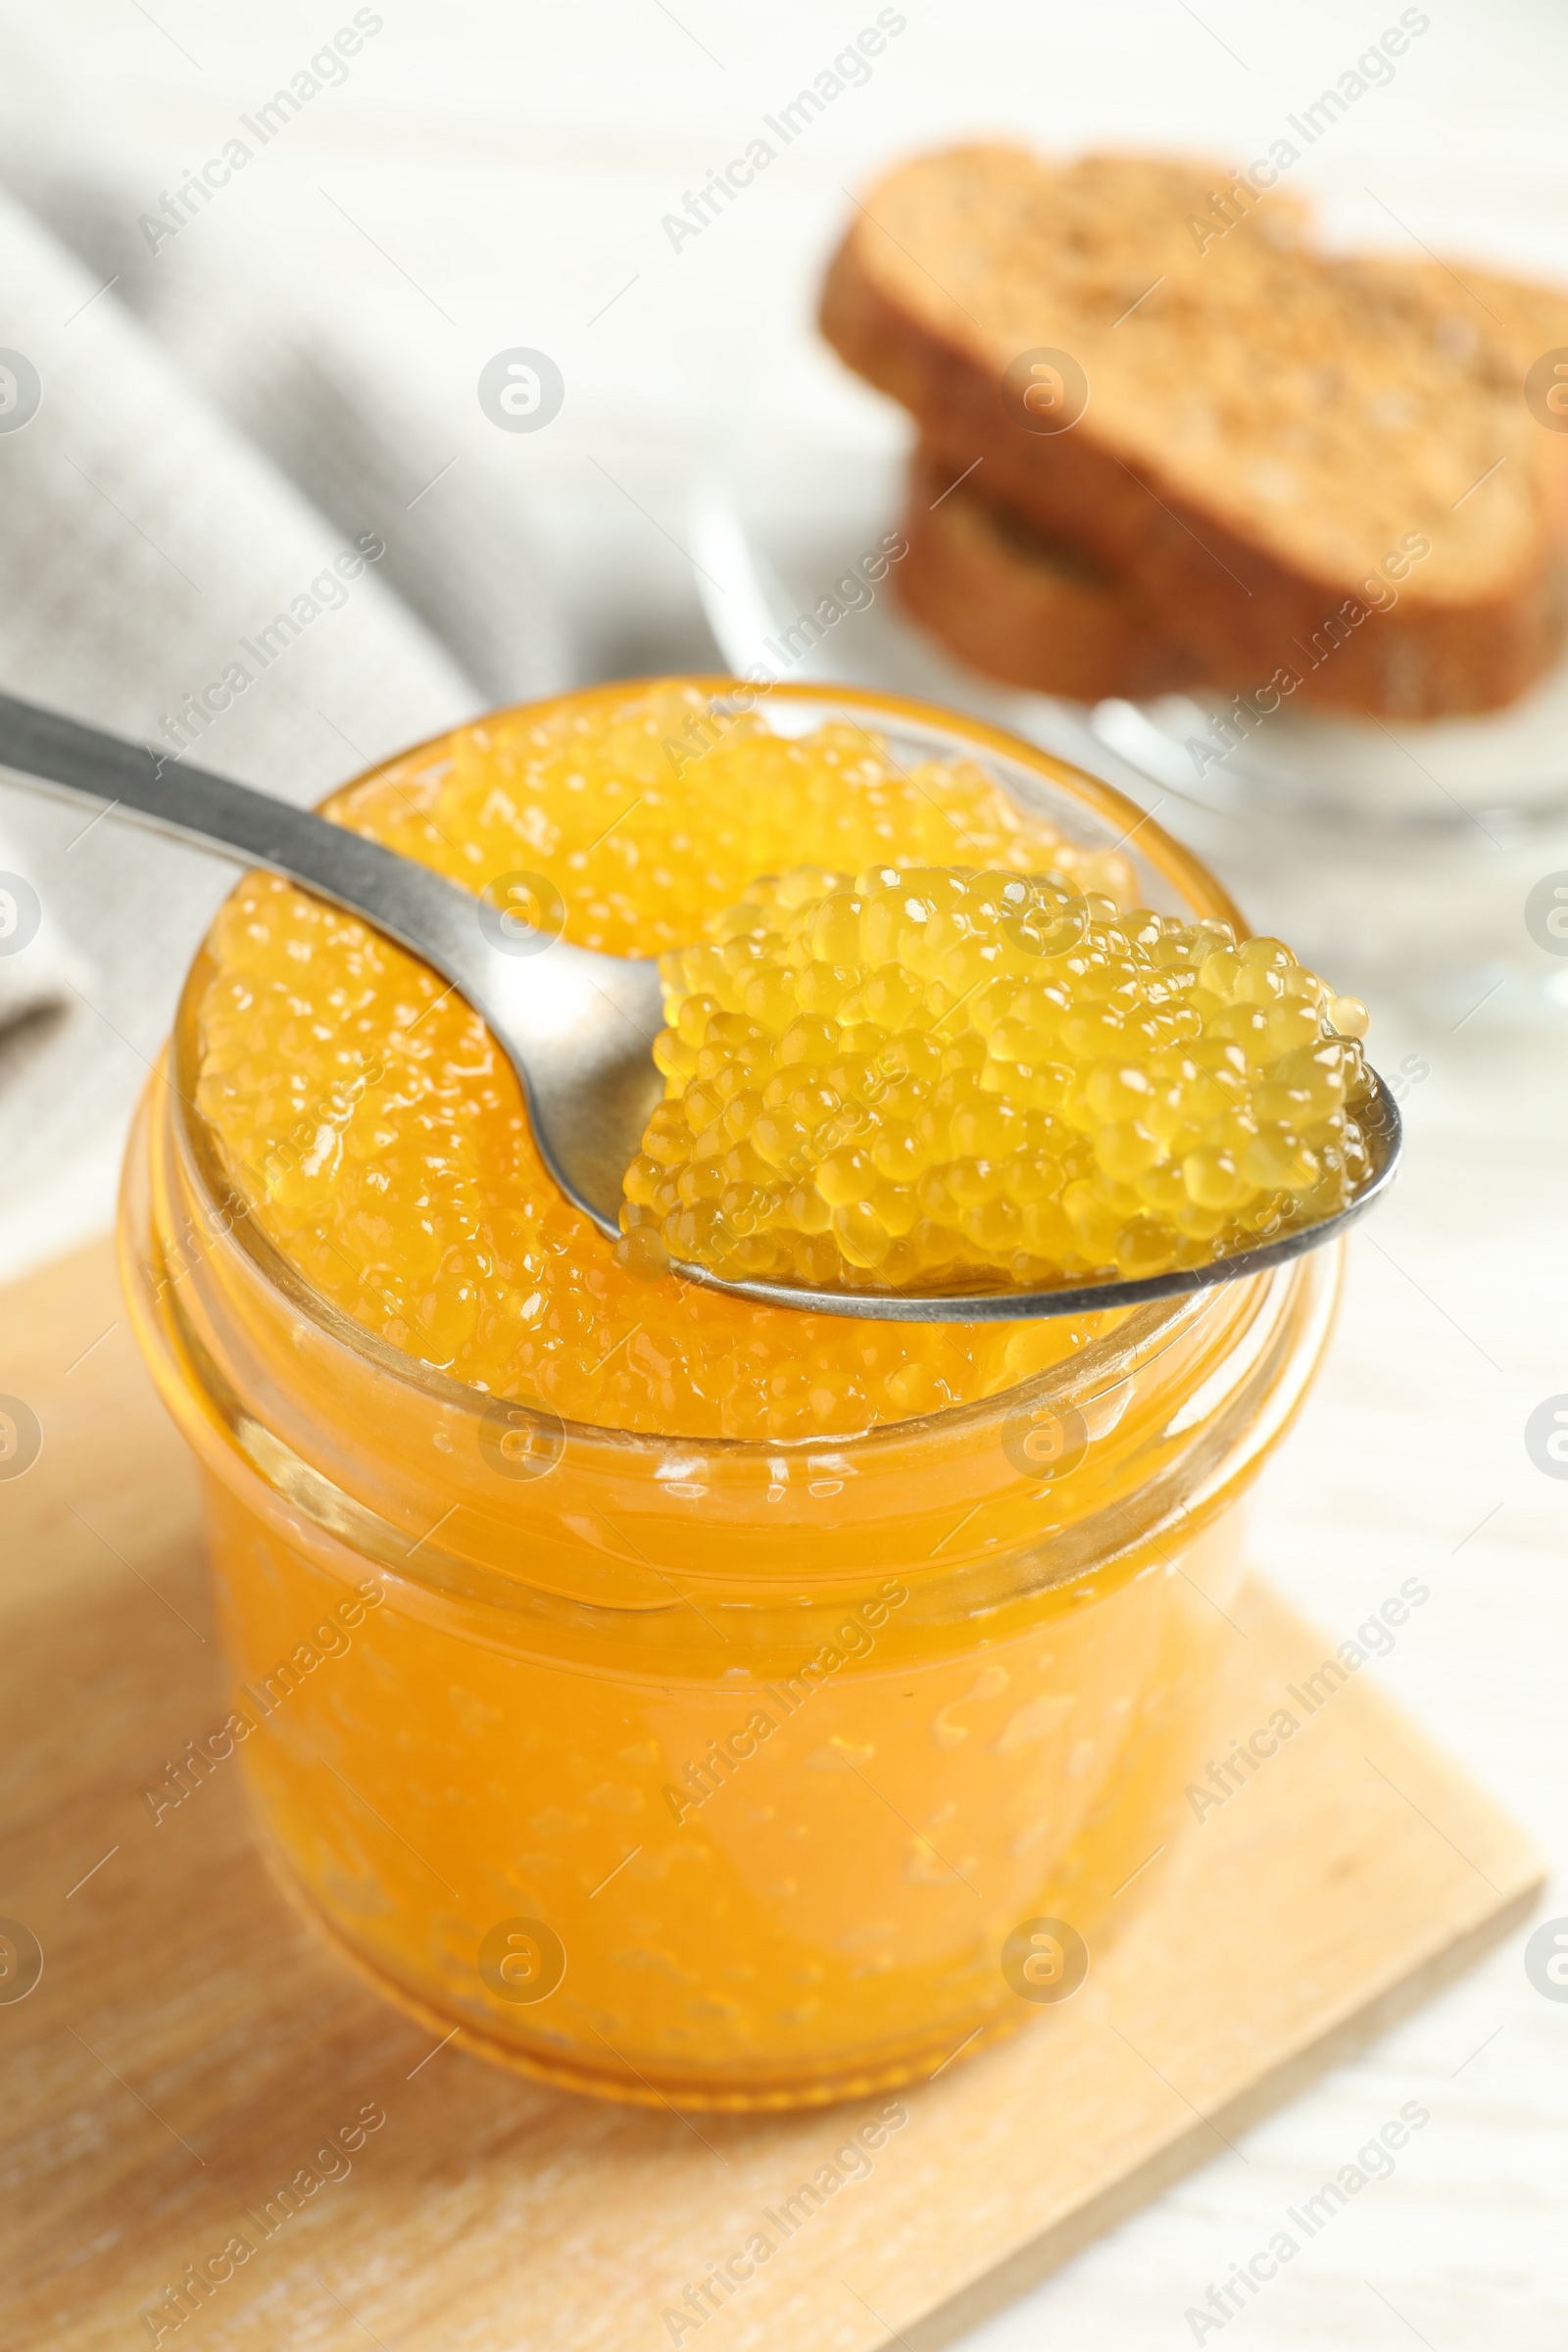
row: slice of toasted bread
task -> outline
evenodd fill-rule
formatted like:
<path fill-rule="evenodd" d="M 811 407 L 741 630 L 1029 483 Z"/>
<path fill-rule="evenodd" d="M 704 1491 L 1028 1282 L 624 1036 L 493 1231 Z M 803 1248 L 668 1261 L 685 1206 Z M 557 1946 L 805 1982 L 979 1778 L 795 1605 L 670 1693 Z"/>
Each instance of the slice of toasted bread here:
<path fill-rule="evenodd" d="M 1525 352 L 1557 299 L 1537 288 L 1544 312 L 1499 303 L 1500 280 L 1474 280 L 1479 302 L 1437 267 L 1332 261 L 1305 246 L 1298 207 L 1232 191 L 1221 234 L 1216 174 L 1205 165 L 1098 156 L 1058 170 L 1017 149 L 983 145 L 914 160 L 870 191 L 831 267 L 821 302 L 823 332 L 853 368 L 907 406 L 954 475 L 983 458 L 990 496 L 1083 551 L 1179 627 L 1214 684 L 1347 709 L 1411 716 L 1489 709 L 1512 700 L 1551 662 L 1564 637 L 1564 439 L 1540 424 L 1521 395 Z"/>
<path fill-rule="evenodd" d="M 907 611 L 954 654 L 984 675 L 1034 691 L 1091 702 L 1109 696 L 1146 697 L 1196 681 L 1201 673 L 1194 657 L 1163 637 L 1136 592 L 1117 583 L 1079 550 L 1052 538 L 1015 512 L 988 502 L 973 475 L 958 484 L 940 457 L 922 447 L 910 461 L 903 530 L 908 550 L 894 574 L 900 599 Z"/>
<path fill-rule="evenodd" d="M 1079 548 L 1043 532 L 1015 510 L 986 498 L 977 471 L 958 481 L 942 456 L 922 445 L 910 460 L 903 527 L 908 552 L 896 576 L 901 600 L 911 614 L 958 658 L 983 674 L 1014 686 L 1092 702 L 1110 695 L 1137 699 L 1203 682 L 1202 663 L 1163 632 L 1179 615 L 1154 616 L 1133 590 L 1114 580 Z M 1554 290 L 1435 261 L 1415 266 L 1370 257 L 1345 266 L 1373 276 L 1392 292 L 1412 289 L 1438 315 L 1440 334 L 1462 355 L 1472 352 L 1481 333 L 1503 332 L 1517 349 L 1521 373 L 1543 350 L 1568 347 L 1568 299 Z"/>
<path fill-rule="evenodd" d="M 1451 265 L 1435 256 L 1419 262 L 1380 254 L 1337 257 L 1330 267 L 1348 279 L 1364 281 L 1384 301 L 1401 297 L 1418 302 L 1435 319 L 1439 343 L 1452 357 L 1466 362 L 1488 338 L 1504 346 L 1520 383 L 1537 360 L 1568 345 L 1568 291 L 1480 269 L 1467 261 Z"/>

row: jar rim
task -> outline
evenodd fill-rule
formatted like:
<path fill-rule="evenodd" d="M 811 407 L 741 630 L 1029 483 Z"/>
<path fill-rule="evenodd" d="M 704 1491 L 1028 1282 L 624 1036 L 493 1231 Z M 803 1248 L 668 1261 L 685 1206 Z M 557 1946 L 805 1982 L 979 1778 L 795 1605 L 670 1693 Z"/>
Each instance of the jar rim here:
<path fill-rule="evenodd" d="M 308 1279 L 256 1220 L 253 1203 L 224 1166 L 215 1133 L 196 1103 L 198 1010 L 215 963 L 205 938 L 182 983 L 169 1048 L 171 1109 L 187 1166 L 215 1231 L 238 1247 L 258 1279 L 331 1342 L 446 1411 L 479 1413 L 503 1400 L 548 1423 L 563 1441 L 667 1454 L 672 1448 L 736 1461 L 779 1456 L 796 1459 L 956 1434 L 1037 1405 L 1058 1388 L 1082 1391 L 1085 1375 L 1109 1374 L 1089 1393 L 1106 1395 L 1153 1356 L 1226 1298 L 1226 1285 L 1128 1309 L 1078 1352 L 987 1396 L 849 1431 L 789 1438 L 740 1438 L 630 1429 L 565 1417 L 536 1397 L 502 1399 L 396 1347 L 349 1315 Z M 1116 838 L 1101 846 L 1122 850 L 1138 834 L 1137 858 L 1186 900 L 1195 919 L 1224 919 L 1244 938 L 1250 929 L 1227 892 L 1200 859 L 1106 781 L 984 720 L 894 694 L 848 686 L 673 673 L 668 676 L 609 681 L 499 709 L 446 729 L 376 762 L 322 797 L 330 799 L 438 751 L 456 735 L 494 720 L 547 715 L 570 705 L 588 710 L 672 685 L 695 688 L 712 703 L 748 695 L 792 709 L 848 707 L 949 738 L 954 749 L 1011 763 L 1094 814 Z"/>

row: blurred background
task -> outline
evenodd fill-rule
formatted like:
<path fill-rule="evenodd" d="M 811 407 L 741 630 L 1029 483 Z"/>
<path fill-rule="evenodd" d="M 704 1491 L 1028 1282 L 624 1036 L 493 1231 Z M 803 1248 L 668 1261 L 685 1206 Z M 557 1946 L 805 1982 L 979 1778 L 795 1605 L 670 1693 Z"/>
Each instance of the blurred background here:
<path fill-rule="evenodd" d="M 487 0 L 284 0 L 244 12 L 188 0 L 77 0 L 64 12 L 1 3 L 0 149 L 0 686 L 163 746 L 299 801 L 482 708 L 614 674 L 735 666 L 895 517 L 904 422 L 818 347 L 811 322 L 820 273 L 864 180 L 898 154 L 980 133 L 1067 153 L 1102 144 L 1251 159 L 1401 14 L 1389 0 L 1259 8 L 1234 0 L 903 0 L 870 66 L 698 233 L 668 221 L 879 14 L 866 0 L 614 0 L 564 10 Z M 1563 1489 L 1525 1454 L 1524 1420 L 1568 1380 L 1562 1190 L 1568 966 L 1525 922 L 1529 894 L 1568 864 L 1568 687 L 1549 679 L 1521 711 L 1427 728 L 1301 727 L 1221 792 L 1198 792 L 1169 713 L 1074 710 L 984 685 L 916 640 L 881 601 L 815 651 L 814 674 L 925 683 L 1090 760 L 1213 859 L 1260 927 L 1280 929 L 1373 1005 L 1375 1057 L 1404 1097 L 1413 1144 L 1399 1201 L 1359 1246 L 1341 1351 L 1310 1421 L 1264 1493 L 1258 1550 L 1291 1594 L 1334 1630 L 1419 1572 L 1439 1597 L 1381 1672 L 1551 1844 L 1562 1839 Z M 1416 2085 L 1443 2127 L 1244 2321 L 1254 2345 L 1560 2346 L 1568 2337 L 1560 2241 L 1567 2016 L 1525 1982 L 1518 1938 L 1484 1970 L 973 2339 L 990 2347 L 1090 2337 L 1109 2351 L 1188 2340 L 1181 2315 Z M 107 1226 L 125 1124 L 226 869 L 0 781 L 0 866 L 36 894 L 37 934 L 0 961 L 0 1277 Z M 1568 285 L 1568 15 L 1550 0 L 1436 0 L 1395 70 L 1315 142 L 1292 177 L 1334 244 L 1446 257 Z M 496 390 L 509 354 L 531 353 L 552 416 L 516 431 Z M 178 714 L 240 658 L 255 679 L 198 730 Z M 299 623 L 266 662 L 239 654 L 286 609 Z M 356 547 L 369 559 L 340 592 L 333 560 Z"/>

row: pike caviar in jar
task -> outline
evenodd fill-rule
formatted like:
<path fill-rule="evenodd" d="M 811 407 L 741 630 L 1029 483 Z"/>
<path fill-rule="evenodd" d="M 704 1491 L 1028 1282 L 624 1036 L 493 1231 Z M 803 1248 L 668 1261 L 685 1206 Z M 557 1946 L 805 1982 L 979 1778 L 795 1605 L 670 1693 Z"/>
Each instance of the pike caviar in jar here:
<path fill-rule="evenodd" d="M 964 1325 L 841 1319 L 748 1303 L 676 1279 L 638 1223 L 612 1244 L 565 1203 L 539 1163 L 512 1069 L 462 999 L 384 938 L 270 875 L 250 875 L 222 907 L 182 993 L 167 1076 L 148 1090 L 126 1164 L 122 1254 L 140 1344 L 202 1466 L 236 1740 L 265 1848 L 283 1885 L 342 1954 L 406 2010 L 483 2055 L 583 2092 L 694 2107 L 780 2107 L 866 2093 L 972 2053 L 1029 2017 L 1042 1985 L 1014 1958 L 1041 1921 L 1063 1922 L 1092 1957 L 1155 1872 L 1110 1902 L 1175 1832 L 1184 1785 L 1201 1769 L 1211 1688 L 1238 1570 L 1238 1499 L 1289 1423 L 1323 1349 L 1339 1273 L 1337 1250 L 1172 1301 L 1080 1318 Z M 949 867 L 1056 874 L 1082 893 L 1239 935 L 1236 913 L 1203 868 L 1105 787 L 982 725 L 870 694 L 669 681 L 596 689 L 489 717 L 391 761 L 332 797 L 325 812 L 470 887 L 480 913 L 550 908 L 569 940 L 633 956 L 684 949 L 768 873 Z M 852 1089 L 876 1041 L 861 1005 L 812 1083 Z"/>

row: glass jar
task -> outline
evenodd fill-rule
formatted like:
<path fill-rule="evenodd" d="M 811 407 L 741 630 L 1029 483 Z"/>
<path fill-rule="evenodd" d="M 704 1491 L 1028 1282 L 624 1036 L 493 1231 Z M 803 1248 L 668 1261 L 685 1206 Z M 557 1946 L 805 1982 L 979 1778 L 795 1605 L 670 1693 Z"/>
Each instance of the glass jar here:
<path fill-rule="evenodd" d="M 984 2046 L 1074 1983 L 1163 1865 L 1205 1761 L 1213 1686 L 1240 1566 L 1238 1499 L 1291 1421 L 1323 1350 L 1338 1288 L 1340 1251 L 1322 1250 L 1266 1275 L 1128 1312 L 1053 1369 L 990 1397 L 840 1439 L 768 1442 L 662 1437 L 584 1425 L 468 1389 L 352 1324 L 279 1254 L 229 1181 L 195 1102 L 196 1014 L 212 964 L 204 949 L 184 989 L 165 1072 L 148 1088 L 128 1151 L 122 1256 L 138 1341 L 201 1465 L 231 1710 L 207 1754 L 239 1753 L 266 1850 L 282 1885 L 333 1945 L 390 1999 L 478 2053 L 571 2088 L 628 2100 L 738 2109 L 811 2104 L 891 2086 Z M 798 733 L 844 710 L 920 755 L 967 755 L 1090 847 L 1126 839 L 1149 905 L 1236 919 L 1213 879 L 1109 789 L 989 728 L 878 696 L 776 686 L 762 696 L 768 725 Z"/>

